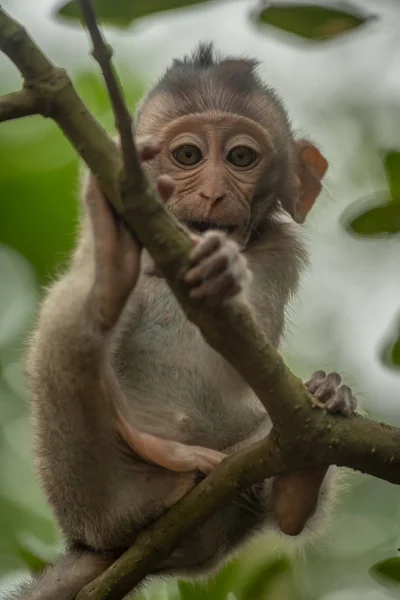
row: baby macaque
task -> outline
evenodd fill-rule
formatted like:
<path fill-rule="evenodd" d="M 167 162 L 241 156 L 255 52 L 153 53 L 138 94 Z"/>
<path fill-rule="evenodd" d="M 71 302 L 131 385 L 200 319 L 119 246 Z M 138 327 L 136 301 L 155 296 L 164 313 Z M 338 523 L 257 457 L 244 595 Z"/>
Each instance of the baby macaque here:
<path fill-rule="evenodd" d="M 189 322 L 146 250 L 139 246 L 110 207 L 93 176 L 89 175 L 83 190 L 84 210 L 78 241 L 69 268 L 46 294 L 30 346 L 28 370 L 36 437 L 36 454 L 40 481 L 67 542 L 67 554 L 37 580 L 20 590 L 15 597 L 36 600 L 70 600 L 134 541 L 138 532 L 195 486 L 199 473 L 208 474 L 226 455 L 265 436 L 271 428 L 269 417 L 257 397 L 232 367 L 205 342 L 197 328 Z M 211 305 L 224 304 L 239 294 L 250 305 L 261 329 L 275 348 L 281 343 L 286 305 L 295 292 L 307 256 L 296 224 L 303 222 L 320 192 L 328 162 L 311 142 L 294 139 L 285 109 L 274 91 L 259 80 L 255 61 L 216 57 L 211 46 L 201 45 L 192 56 L 176 60 L 142 102 L 136 116 L 135 133 L 143 167 L 156 186 L 161 200 L 188 229 L 194 242 L 185 278 L 191 295 Z M 254 532 L 275 527 L 290 535 L 317 528 L 325 513 L 324 502 L 329 502 L 331 475 L 324 469 L 312 469 L 278 476 L 245 491 L 188 536 L 158 571 L 189 574 L 207 571 Z M 350 389 L 341 385 L 339 375 L 318 372 L 305 385 L 328 409 L 350 416 L 356 405 Z"/>

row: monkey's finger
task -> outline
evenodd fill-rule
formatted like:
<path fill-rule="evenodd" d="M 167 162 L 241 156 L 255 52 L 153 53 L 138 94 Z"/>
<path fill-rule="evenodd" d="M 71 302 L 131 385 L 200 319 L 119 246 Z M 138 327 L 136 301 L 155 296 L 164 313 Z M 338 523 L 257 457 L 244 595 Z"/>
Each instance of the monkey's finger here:
<path fill-rule="evenodd" d="M 140 160 L 144 162 L 152 160 L 161 150 L 163 144 L 159 140 L 150 138 L 143 138 L 136 141 L 136 147 Z"/>
<path fill-rule="evenodd" d="M 325 380 L 326 376 L 326 372 L 322 370 L 315 372 L 308 381 L 306 381 L 304 385 L 305 385 L 310 393 L 313 394 L 321 383 Z"/>
<path fill-rule="evenodd" d="M 225 234 L 221 232 L 214 232 L 206 232 L 204 235 L 191 251 L 189 254 L 189 258 L 190 262 L 194 263 L 208 256 L 217 249 L 221 247 L 226 238 Z"/>
<path fill-rule="evenodd" d="M 339 413 L 346 417 L 350 417 L 354 412 L 356 408 L 357 402 L 355 398 L 352 394 L 351 389 L 347 386 L 343 384 L 336 392 L 326 403 L 325 406 L 328 411 L 332 413 Z"/>
<path fill-rule="evenodd" d="M 157 179 L 156 188 L 157 192 L 163 202 L 167 202 L 173 194 L 175 187 L 175 183 L 171 177 L 167 175 L 162 175 Z"/>
<path fill-rule="evenodd" d="M 185 275 L 184 278 L 187 283 L 191 285 L 205 280 L 208 278 L 218 275 L 228 268 L 229 260 L 229 256 L 222 252 L 212 254 L 208 259 L 200 262 L 197 266 L 188 270 Z"/>
<path fill-rule="evenodd" d="M 330 397 L 334 395 L 341 382 L 341 376 L 337 373 L 329 373 L 324 381 L 318 387 L 315 391 L 314 394 L 315 397 L 322 402 L 329 401 Z"/>
<path fill-rule="evenodd" d="M 215 306 L 223 303 L 227 299 L 232 297 L 241 291 L 241 287 L 237 282 L 233 274 L 229 272 L 224 272 L 216 278 L 205 282 L 201 285 L 191 290 L 190 295 L 193 298 L 205 298 L 208 305 Z"/>

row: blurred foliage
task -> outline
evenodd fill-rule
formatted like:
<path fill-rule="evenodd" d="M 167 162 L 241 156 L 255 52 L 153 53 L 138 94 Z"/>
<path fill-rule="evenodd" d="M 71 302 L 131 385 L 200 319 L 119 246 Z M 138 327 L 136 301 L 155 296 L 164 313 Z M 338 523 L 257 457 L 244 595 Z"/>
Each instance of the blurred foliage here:
<path fill-rule="evenodd" d="M 25 572 L 37 572 L 54 559 L 60 549 L 60 542 L 51 516 L 33 476 L 30 451 L 24 380 L 21 373 L 21 348 L 37 299 L 39 286 L 50 281 L 63 264 L 72 245 L 77 213 L 76 191 L 77 187 L 78 161 L 69 144 L 50 121 L 31 119 L 2 124 L 0 130 L 0 184 L 2 192 L 0 230 L 0 289 L 0 510 L 0 589 Z M 400 582 L 400 558 L 387 557 L 400 542 L 400 533 L 392 527 L 400 518 L 400 508 L 397 489 L 382 481 L 357 478 L 335 518 L 329 548 L 306 550 L 308 561 L 302 564 L 278 536 L 261 537 L 208 581 L 161 581 L 148 586 L 135 600 L 326 600 L 335 598 L 380 600 L 387 597 L 373 581 Z M 259 9 L 256 14 L 259 23 L 268 24 L 310 40 L 330 39 L 363 25 L 373 18 L 352 4 L 334 3 L 315 5 L 293 5 L 275 2 Z M 385 154 L 384 161 L 390 194 L 367 204 L 363 202 L 349 208 L 353 216 L 346 221 L 348 229 L 361 236 L 396 234 L 400 231 L 400 152 L 392 151 Z M 206 4 L 207 0 L 148 0 L 144 2 L 129 0 L 93 0 L 102 22 L 125 27 L 140 17 L 177 8 Z M 102 80 L 90 71 L 74 76 L 76 87 L 95 115 L 107 129 L 113 128 L 113 119 Z M 400 338 L 396 325 L 382 351 L 382 359 L 386 364 L 400 366 Z M 129 104 L 133 106 L 144 90 L 121 69 L 120 73 Z M 79 18 L 76 0 L 63 5 L 57 14 L 70 18 Z"/>
<path fill-rule="evenodd" d="M 100 23 L 122 27 L 128 27 L 133 21 L 152 14 L 186 7 L 190 7 L 208 2 L 208 0 L 146 0 L 146 2 L 140 2 L 132 0 L 93 0 L 93 5 Z M 76 20 L 81 20 L 81 15 L 78 0 L 72 0 L 58 9 L 57 14 L 64 18 Z"/>
<path fill-rule="evenodd" d="M 391 197 L 392 202 L 400 204 L 400 151 L 389 151 L 384 156 L 384 166 L 388 181 Z"/>
<path fill-rule="evenodd" d="M 371 236 L 396 235 L 400 233 L 400 152 L 396 151 L 391 151 L 384 154 L 383 164 L 387 178 L 390 196 L 384 195 L 382 201 L 378 204 L 375 198 L 359 202 L 355 206 L 351 206 L 349 210 L 353 215 L 349 220 L 347 224 L 350 230 L 358 235 L 370 237 Z M 356 211 L 357 216 L 353 216 Z"/>
<path fill-rule="evenodd" d="M 381 347 L 380 356 L 383 363 L 387 366 L 392 369 L 400 369 L 400 318 L 398 318 L 396 323 L 390 327 L 389 333 L 384 340 Z"/>
<path fill-rule="evenodd" d="M 289 4 L 285 2 L 273 2 L 266 6 L 262 3 L 252 14 L 253 20 L 258 24 L 269 25 L 308 40 L 318 41 L 329 40 L 355 29 L 373 20 L 375 16 L 368 14 L 355 4 L 340 2 L 331 2 L 328 6 L 304 4 Z M 98 20 L 102 23 L 122 27 L 127 27 L 135 20 L 155 13 L 190 7 L 208 2 L 208 0 L 148 0 L 144 2 L 135 2 L 131 0 L 92 0 Z M 71 0 L 57 9 L 57 14 L 64 18 L 81 21 L 81 13 L 78 0 Z"/>
<path fill-rule="evenodd" d="M 377 236 L 398 235 L 400 232 L 400 203 L 393 203 L 390 198 L 385 199 L 382 204 L 376 205 L 377 199 L 373 198 L 366 201 L 356 202 L 354 206 L 350 206 L 349 210 L 345 214 L 353 213 L 358 206 L 357 212 L 359 213 L 356 217 L 352 217 L 348 225 L 351 231 L 360 236 L 370 237 Z"/>
<path fill-rule="evenodd" d="M 308 40 L 319 41 L 329 40 L 355 29 L 369 22 L 376 17 L 368 14 L 355 4 L 340 2 L 324 3 L 324 5 L 304 4 L 290 4 L 286 2 L 270 2 L 265 6 L 255 11 L 254 17 L 257 22 L 263 25 L 269 25 Z"/>
<path fill-rule="evenodd" d="M 393 587 L 393 585 L 400 586 L 400 557 L 392 557 L 380 562 L 375 564 L 371 569 L 371 574 L 380 582 L 390 586 L 391 590 Z"/>

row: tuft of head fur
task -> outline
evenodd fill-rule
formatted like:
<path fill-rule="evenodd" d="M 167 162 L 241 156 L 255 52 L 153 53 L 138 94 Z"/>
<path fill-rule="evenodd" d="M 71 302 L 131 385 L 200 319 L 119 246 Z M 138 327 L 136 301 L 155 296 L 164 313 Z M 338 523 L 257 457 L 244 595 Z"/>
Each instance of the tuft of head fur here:
<path fill-rule="evenodd" d="M 285 108 L 275 91 L 264 83 L 257 73 L 258 63 L 255 59 L 223 56 L 216 52 L 212 43 L 200 43 L 192 53 L 180 59 L 174 59 L 172 64 L 166 71 L 149 93 L 142 108 L 155 96 L 163 96 L 170 99 L 168 109 L 168 119 L 177 118 L 191 114 L 215 111 L 227 112 L 245 116 L 258 122 L 268 118 L 271 113 L 280 114 L 281 127 L 290 130 L 289 123 Z"/>

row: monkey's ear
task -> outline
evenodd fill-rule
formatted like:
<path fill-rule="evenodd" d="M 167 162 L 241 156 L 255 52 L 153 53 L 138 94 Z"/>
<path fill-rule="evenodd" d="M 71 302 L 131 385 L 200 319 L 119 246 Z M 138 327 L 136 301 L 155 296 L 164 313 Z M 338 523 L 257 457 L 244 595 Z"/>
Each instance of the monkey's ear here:
<path fill-rule="evenodd" d="M 328 162 L 316 147 L 312 144 L 304 140 L 296 141 L 298 152 L 298 159 L 297 176 L 300 188 L 298 192 L 297 202 L 292 215 L 296 222 L 300 223 L 304 222 L 308 213 L 311 209 L 322 188 L 322 180 L 328 168 Z"/>

